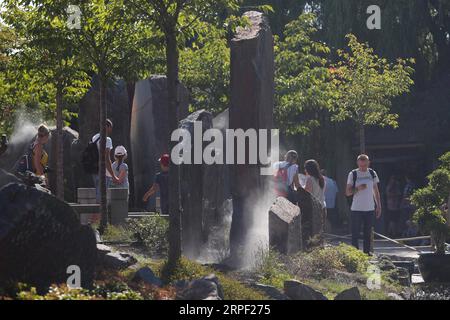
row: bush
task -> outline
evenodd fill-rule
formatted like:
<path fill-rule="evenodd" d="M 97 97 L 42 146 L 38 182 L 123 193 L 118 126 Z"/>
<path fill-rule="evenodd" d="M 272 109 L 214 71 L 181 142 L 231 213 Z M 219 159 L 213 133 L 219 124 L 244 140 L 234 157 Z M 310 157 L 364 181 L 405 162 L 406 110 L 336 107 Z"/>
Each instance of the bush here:
<path fill-rule="evenodd" d="M 281 254 L 274 250 L 270 249 L 265 249 L 261 247 L 257 251 L 255 255 L 255 260 L 253 268 L 253 272 L 260 278 L 260 282 L 264 284 L 274 286 L 280 288 L 284 287 L 284 281 L 291 279 L 291 278 L 284 263 L 283 262 L 284 258 Z"/>
<path fill-rule="evenodd" d="M 317 279 L 325 279 L 333 276 L 336 270 L 344 271 L 352 273 L 359 273 L 364 274 L 369 264 L 369 257 L 357 249 L 345 244 L 341 244 L 338 246 L 333 246 L 321 248 L 316 248 L 308 253 L 300 253 L 293 257 L 292 257 L 289 268 L 293 274 L 306 278 L 311 277 Z"/>
<path fill-rule="evenodd" d="M 364 274 L 367 270 L 369 263 L 370 257 L 361 251 L 353 247 L 346 244 L 340 244 L 336 249 L 339 255 L 340 260 L 346 272 L 354 273 L 358 272 Z"/>
<path fill-rule="evenodd" d="M 142 242 L 145 246 L 152 254 L 161 255 L 166 255 L 168 250 L 168 229 L 169 223 L 165 218 L 158 216 L 154 216 L 152 217 L 146 217 L 138 219 L 130 219 L 128 224 L 128 228 L 132 233 L 136 239 L 138 241 Z"/>

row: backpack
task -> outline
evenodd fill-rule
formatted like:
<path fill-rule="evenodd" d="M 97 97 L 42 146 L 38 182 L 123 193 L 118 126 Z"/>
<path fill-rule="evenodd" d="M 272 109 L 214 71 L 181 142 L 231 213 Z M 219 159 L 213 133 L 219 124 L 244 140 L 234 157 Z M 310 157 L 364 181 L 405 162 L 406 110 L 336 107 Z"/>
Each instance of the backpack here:
<path fill-rule="evenodd" d="M 356 186 L 357 178 L 357 169 L 356 169 L 352 171 L 353 183 L 353 190 Z M 347 196 L 347 201 L 350 207 L 352 206 L 353 200 L 353 196 L 355 195 L 350 195 L 352 196 Z M 374 170 L 369 168 L 370 169 L 368 169 L 371 175 L 373 180 L 375 180 L 376 176 L 375 172 Z"/>
<path fill-rule="evenodd" d="M 97 143 L 100 139 L 100 137 L 94 141 L 90 141 L 87 146 L 83 151 L 81 155 L 81 163 L 85 172 L 88 174 L 98 174 L 99 168 L 99 153 L 97 145 Z"/>
<path fill-rule="evenodd" d="M 274 178 L 275 192 L 277 196 L 286 197 L 288 196 L 290 185 L 289 187 L 288 180 L 288 169 L 293 165 L 291 164 L 290 164 L 283 168 L 279 168 L 274 176 Z"/>
<path fill-rule="evenodd" d="M 32 162 L 33 160 L 33 156 L 34 142 L 29 145 L 29 146 L 25 154 L 21 156 L 17 162 L 15 164 L 13 168 L 13 171 L 19 174 L 24 174 L 28 171 L 33 173 L 33 166 Z"/>

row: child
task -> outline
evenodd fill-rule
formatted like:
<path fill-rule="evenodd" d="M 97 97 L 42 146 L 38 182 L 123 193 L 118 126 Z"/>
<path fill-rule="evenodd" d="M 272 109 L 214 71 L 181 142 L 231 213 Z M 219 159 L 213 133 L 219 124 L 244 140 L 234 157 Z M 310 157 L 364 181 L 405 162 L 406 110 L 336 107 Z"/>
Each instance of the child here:
<path fill-rule="evenodd" d="M 112 183 L 112 188 L 120 188 L 129 189 L 128 166 L 125 162 L 127 158 L 127 151 L 124 146 L 117 146 L 114 153 L 115 161 L 112 165 L 113 173 L 118 177 L 118 181 Z"/>
<path fill-rule="evenodd" d="M 161 172 L 156 175 L 154 184 L 151 187 L 143 197 L 143 201 L 147 202 L 149 198 L 153 196 L 159 189 L 160 193 L 160 198 L 161 214 L 165 215 L 169 215 L 169 172 L 170 158 L 168 154 L 163 154 L 159 160 L 161 169 Z"/>

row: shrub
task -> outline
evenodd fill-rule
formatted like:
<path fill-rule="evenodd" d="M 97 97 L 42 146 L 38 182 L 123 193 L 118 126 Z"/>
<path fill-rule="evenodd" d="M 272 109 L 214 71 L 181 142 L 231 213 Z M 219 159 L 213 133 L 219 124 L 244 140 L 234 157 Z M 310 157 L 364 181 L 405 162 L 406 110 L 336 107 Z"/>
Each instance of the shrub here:
<path fill-rule="evenodd" d="M 446 223 L 445 215 L 448 214 L 444 208 L 450 198 L 450 151 L 440 158 L 441 166 L 428 176 L 429 182 L 427 186 L 414 192 L 411 198 L 411 202 L 416 206 L 416 210 L 414 218 L 422 232 L 426 233 L 430 233 L 436 248 L 436 253 L 441 254 L 445 254 L 445 240 L 450 234 L 450 228 Z"/>
<path fill-rule="evenodd" d="M 128 224 L 128 228 L 133 234 L 136 239 L 144 244 L 147 249 L 153 254 L 160 255 L 166 255 L 168 250 L 168 228 L 169 224 L 167 220 L 160 216 L 155 216 L 151 217 L 146 217 L 138 219 L 130 219 Z"/>
<path fill-rule="evenodd" d="M 281 288 L 284 286 L 284 281 L 288 280 L 292 277 L 288 273 L 286 266 L 283 262 L 284 258 L 281 254 L 274 250 L 270 249 L 265 249 L 261 247 L 256 251 L 255 256 L 255 260 L 253 268 L 253 272 L 260 278 L 261 283 Z"/>
<path fill-rule="evenodd" d="M 358 272 L 362 274 L 366 272 L 369 265 L 369 261 L 370 259 L 368 255 L 357 249 L 352 246 L 345 244 L 340 244 L 336 249 L 340 257 L 339 258 L 345 270 L 345 271 L 349 272 L 354 273 Z"/>

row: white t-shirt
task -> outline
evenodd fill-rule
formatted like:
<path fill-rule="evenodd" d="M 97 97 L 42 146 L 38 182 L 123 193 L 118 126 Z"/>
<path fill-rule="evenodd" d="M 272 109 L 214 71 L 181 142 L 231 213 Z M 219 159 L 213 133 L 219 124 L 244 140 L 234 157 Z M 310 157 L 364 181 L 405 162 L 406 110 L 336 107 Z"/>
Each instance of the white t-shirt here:
<path fill-rule="evenodd" d="M 357 171 L 357 178 L 355 188 L 363 184 L 367 184 L 367 188 L 361 191 L 356 192 L 353 197 L 353 202 L 351 208 L 352 211 L 361 211 L 366 212 L 375 210 L 374 185 L 379 183 L 379 179 L 377 174 L 374 170 L 375 176 L 373 179 L 369 170 L 363 172 L 358 169 Z M 353 186 L 353 174 L 351 171 L 348 176 L 347 185 Z"/>
<path fill-rule="evenodd" d="M 98 133 L 92 137 L 92 142 L 95 142 L 97 139 L 97 147 L 99 151 L 100 149 L 100 141 L 99 136 L 100 138 L 100 133 Z M 107 137 L 106 140 L 106 149 L 112 150 L 113 149 L 113 145 L 112 140 L 110 137 Z M 112 177 L 108 170 L 106 170 L 106 176 L 108 177 Z"/>
<path fill-rule="evenodd" d="M 292 185 L 295 174 L 299 173 L 298 172 L 298 165 L 296 164 L 292 164 L 287 170 L 288 183 L 290 187 Z M 274 169 L 277 170 L 282 169 L 288 166 L 290 162 L 284 161 L 280 162 L 278 162 L 273 165 Z"/>

